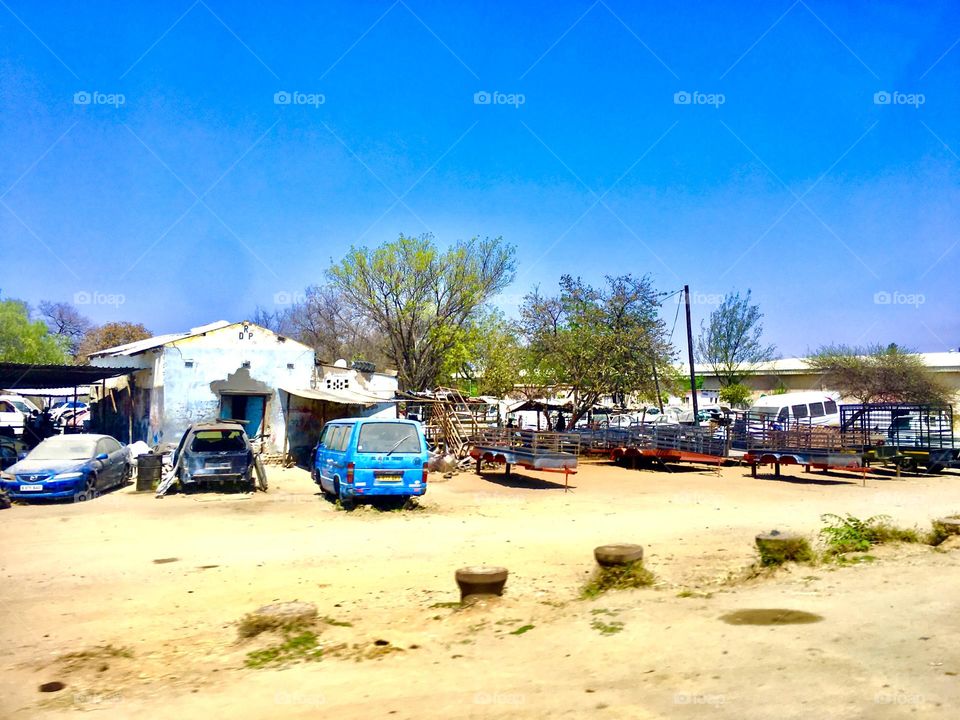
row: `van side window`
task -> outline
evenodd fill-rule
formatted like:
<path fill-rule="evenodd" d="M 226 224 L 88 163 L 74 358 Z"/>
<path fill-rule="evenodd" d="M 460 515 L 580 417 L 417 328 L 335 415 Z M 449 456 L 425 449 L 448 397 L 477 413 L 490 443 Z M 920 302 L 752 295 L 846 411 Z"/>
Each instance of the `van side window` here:
<path fill-rule="evenodd" d="M 342 425 L 335 425 L 331 430 L 330 436 L 327 445 L 328 449 L 335 451 L 340 451 L 340 444 L 343 434 L 344 429 Z"/>
<path fill-rule="evenodd" d="M 320 437 L 318 441 L 318 445 L 324 445 L 329 439 L 330 434 L 331 430 L 331 426 L 327 425 L 323 429 Z"/>
<path fill-rule="evenodd" d="M 827 400 L 824 404 L 826 414 L 837 414 L 838 410 L 836 402 L 831 400 Z"/>
<path fill-rule="evenodd" d="M 9 413 L 14 412 L 14 408 L 12 404 L 6 401 L 0 401 L 0 412 Z"/>
<path fill-rule="evenodd" d="M 806 404 L 800 404 L 791 406 L 791 410 L 794 418 L 799 419 L 804 418 L 808 416 L 808 410 Z"/>
<path fill-rule="evenodd" d="M 777 421 L 782 422 L 786 422 L 788 418 L 788 407 L 782 407 L 777 417 Z"/>
<path fill-rule="evenodd" d="M 824 405 L 821 402 L 809 403 L 810 417 L 821 417 L 825 414 L 824 411 Z"/>
<path fill-rule="evenodd" d="M 346 451 L 349 445 L 350 437 L 352 433 L 352 426 L 341 426 L 338 438 L 337 451 Z"/>

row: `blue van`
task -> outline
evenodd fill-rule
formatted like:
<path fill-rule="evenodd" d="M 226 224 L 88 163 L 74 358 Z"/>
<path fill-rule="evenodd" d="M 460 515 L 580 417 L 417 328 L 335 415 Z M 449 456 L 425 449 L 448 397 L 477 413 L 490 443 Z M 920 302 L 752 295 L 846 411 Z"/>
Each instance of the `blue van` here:
<path fill-rule="evenodd" d="M 346 502 L 365 497 L 391 496 L 395 498 L 421 496 L 426 492 L 429 454 L 422 427 L 418 422 L 409 420 L 370 418 L 348 418 L 330 421 L 325 426 L 313 455 L 311 476 L 323 492 Z"/>

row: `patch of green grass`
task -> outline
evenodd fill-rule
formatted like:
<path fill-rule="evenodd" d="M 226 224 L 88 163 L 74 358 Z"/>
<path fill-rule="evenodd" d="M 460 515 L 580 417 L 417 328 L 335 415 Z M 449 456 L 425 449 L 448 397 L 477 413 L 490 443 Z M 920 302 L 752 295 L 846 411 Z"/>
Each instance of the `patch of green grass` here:
<path fill-rule="evenodd" d="M 514 635 L 522 635 L 530 630 L 534 629 L 535 626 L 531 624 L 527 624 L 520 627 L 510 632 L 509 634 Z"/>
<path fill-rule="evenodd" d="M 432 609 L 438 608 L 442 608 L 457 609 L 462 607 L 462 603 L 458 601 L 456 602 L 440 602 L 434 603 L 428 607 Z"/>
<path fill-rule="evenodd" d="M 583 588 L 581 592 L 581 599 L 592 599 L 610 590 L 623 590 L 650 586 L 656 581 L 653 574 L 643 566 L 642 562 L 638 561 L 627 565 L 611 567 L 602 567 L 598 569 L 594 576 Z"/>
<path fill-rule="evenodd" d="M 591 627 L 599 632 L 603 635 L 613 635 L 622 631 L 624 627 L 624 623 L 617 621 L 611 621 L 607 624 L 598 618 L 591 621 Z"/>
<path fill-rule="evenodd" d="M 271 666 L 278 666 L 299 661 L 316 661 L 321 659 L 323 652 L 319 646 L 316 633 L 307 631 L 294 635 L 288 633 L 283 643 L 262 649 L 249 652 L 244 663 L 249 668 L 259 668 Z"/>
<path fill-rule="evenodd" d="M 590 611 L 592 615 L 615 615 L 617 611 L 612 611 L 608 609 L 604 608 L 595 608 Z"/>

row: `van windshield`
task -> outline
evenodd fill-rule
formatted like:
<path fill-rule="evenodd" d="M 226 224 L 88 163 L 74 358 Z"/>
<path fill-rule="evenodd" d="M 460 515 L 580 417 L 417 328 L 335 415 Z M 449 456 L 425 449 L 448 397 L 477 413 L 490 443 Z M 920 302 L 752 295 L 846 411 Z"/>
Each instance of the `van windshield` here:
<path fill-rule="evenodd" d="M 421 445 L 419 436 L 415 427 L 411 425 L 384 422 L 382 423 L 365 423 L 361 427 L 357 444 L 357 451 L 363 453 L 421 453 Z"/>
<path fill-rule="evenodd" d="M 755 406 L 750 408 L 748 412 L 752 414 L 756 414 L 768 416 L 775 416 L 779 413 L 779 408 L 773 407 L 759 406 Z"/>

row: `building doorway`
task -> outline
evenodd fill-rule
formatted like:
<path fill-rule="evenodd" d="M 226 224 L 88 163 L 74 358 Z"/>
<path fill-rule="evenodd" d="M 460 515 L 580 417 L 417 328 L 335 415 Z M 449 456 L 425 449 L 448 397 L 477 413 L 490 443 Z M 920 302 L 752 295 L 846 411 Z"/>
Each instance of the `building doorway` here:
<path fill-rule="evenodd" d="M 256 394 L 237 394 L 221 393 L 220 398 L 220 419 L 237 420 L 243 422 L 246 434 L 252 439 L 262 434 L 268 396 Z"/>

